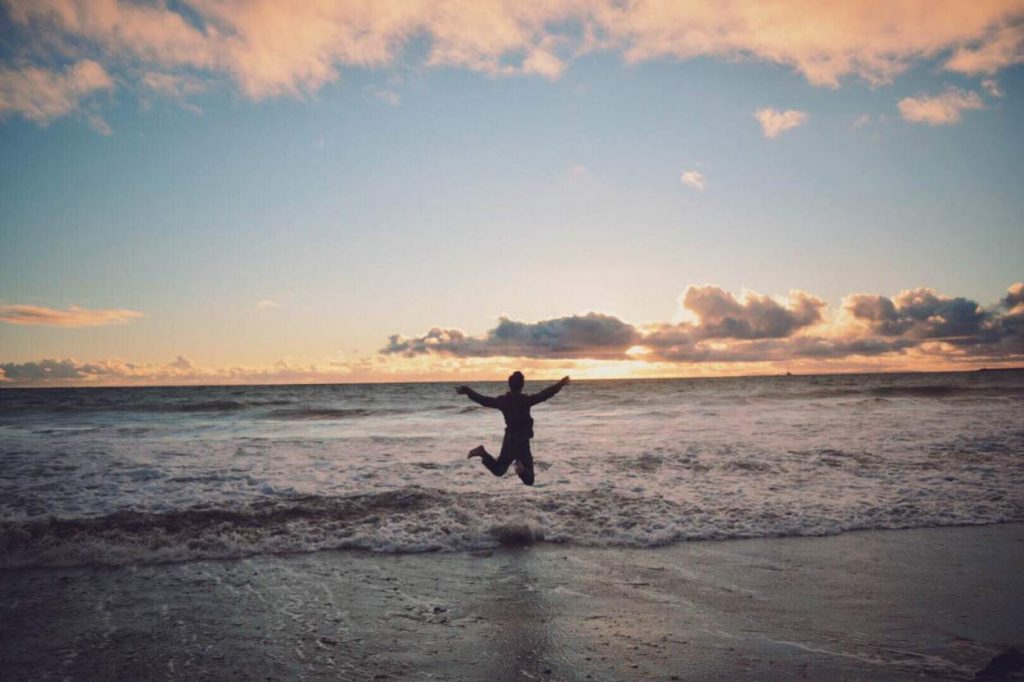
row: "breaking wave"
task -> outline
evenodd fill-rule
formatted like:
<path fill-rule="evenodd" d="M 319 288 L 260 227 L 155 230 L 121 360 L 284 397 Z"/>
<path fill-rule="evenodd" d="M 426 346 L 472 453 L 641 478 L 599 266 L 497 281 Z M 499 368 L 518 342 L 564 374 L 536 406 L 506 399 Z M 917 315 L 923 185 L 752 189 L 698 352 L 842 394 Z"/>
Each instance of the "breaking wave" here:
<path fill-rule="evenodd" d="M 325 419 L 340 419 L 364 417 L 373 414 L 372 410 L 360 408 L 327 408 L 305 407 L 295 407 L 272 410 L 265 415 L 270 418 L 281 419 L 306 419 L 310 420 Z"/>
<path fill-rule="evenodd" d="M 565 494 L 558 497 L 462 493 L 412 486 L 386 492 L 337 497 L 314 496 L 264 499 L 237 506 L 187 509 L 161 513 L 126 511 L 90 518 L 0 522 L 0 566 L 5 568 L 156 563 L 341 549 L 399 553 L 473 550 L 543 541 L 601 547 L 655 547 L 687 540 L 828 535 L 854 530 L 982 524 L 1024 520 L 1024 508 L 1012 501 L 950 505 L 937 502 L 842 509 L 821 505 L 764 504 L 741 510 L 706 509 L 696 504 L 675 502 L 656 497 L 637 497 L 600 489 Z"/>

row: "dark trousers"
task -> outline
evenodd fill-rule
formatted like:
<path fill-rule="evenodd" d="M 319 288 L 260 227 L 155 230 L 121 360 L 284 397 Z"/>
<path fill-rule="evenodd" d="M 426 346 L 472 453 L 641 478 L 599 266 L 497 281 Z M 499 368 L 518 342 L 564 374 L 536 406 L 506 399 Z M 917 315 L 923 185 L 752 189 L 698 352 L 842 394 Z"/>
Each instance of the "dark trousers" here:
<path fill-rule="evenodd" d="M 534 485 L 534 469 L 529 437 L 517 436 L 506 433 L 502 445 L 501 451 L 497 460 L 485 450 L 481 458 L 484 465 L 496 476 L 502 476 L 516 459 L 522 464 L 522 471 L 518 474 L 525 485 Z"/>

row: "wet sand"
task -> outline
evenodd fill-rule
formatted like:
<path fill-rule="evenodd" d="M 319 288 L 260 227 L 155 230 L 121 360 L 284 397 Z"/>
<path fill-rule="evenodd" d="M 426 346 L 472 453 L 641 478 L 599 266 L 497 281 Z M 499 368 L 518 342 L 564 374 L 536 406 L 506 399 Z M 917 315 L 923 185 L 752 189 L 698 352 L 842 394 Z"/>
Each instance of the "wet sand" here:
<path fill-rule="evenodd" d="M 134 567 L 12 570 L 0 572 L 0 679 L 324 679 L 495 680 L 920 679 L 970 679 L 996 652 L 1024 642 L 1024 524 L 998 526 L 859 532 L 833 537 L 696 542 L 649 550 L 589 549 L 545 544 L 473 554 L 388 555 L 336 552 Z"/>

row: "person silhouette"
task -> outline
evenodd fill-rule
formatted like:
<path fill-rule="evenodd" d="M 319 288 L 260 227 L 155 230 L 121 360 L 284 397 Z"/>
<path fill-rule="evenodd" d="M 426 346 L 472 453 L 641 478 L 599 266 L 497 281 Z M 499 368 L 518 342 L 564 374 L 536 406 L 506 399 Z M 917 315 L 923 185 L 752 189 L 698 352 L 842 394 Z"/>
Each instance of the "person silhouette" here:
<path fill-rule="evenodd" d="M 496 476 L 502 476 L 515 461 L 515 471 L 525 485 L 531 486 L 534 482 L 534 472 L 530 441 L 534 437 L 533 420 L 529 413 L 531 407 L 556 395 L 571 379 L 567 376 L 552 385 L 533 395 L 522 393 L 526 377 L 519 371 L 515 371 L 508 379 L 509 391 L 502 396 L 492 397 L 482 395 L 465 385 L 456 386 L 456 394 L 464 395 L 482 406 L 498 409 L 502 412 L 506 425 L 501 451 L 497 459 L 488 453 L 482 444 L 469 452 L 467 458 L 479 457 L 484 465 Z"/>

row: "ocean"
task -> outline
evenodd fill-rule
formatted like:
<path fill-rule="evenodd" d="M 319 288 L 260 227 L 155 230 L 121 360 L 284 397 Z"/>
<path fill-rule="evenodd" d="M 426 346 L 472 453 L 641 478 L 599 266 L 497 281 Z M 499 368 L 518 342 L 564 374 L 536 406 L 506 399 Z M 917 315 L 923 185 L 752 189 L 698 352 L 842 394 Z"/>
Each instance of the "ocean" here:
<path fill-rule="evenodd" d="M 550 401 L 534 408 L 537 485 L 526 488 L 511 471 L 499 480 L 465 454 L 479 443 L 497 454 L 503 431 L 501 415 L 453 393 L 454 383 L 0 390 L 0 567 L 133 564 L 351 548 L 379 552 L 463 551 L 537 542 L 620 547 L 651 547 L 690 540 L 835 534 L 850 530 L 1024 522 L 1024 372 L 1020 371 L 649 380 L 575 381 Z M 473 387 L 491 396 L 505 391 L 504 384 L 479 383 Z M 528 381 L 526 392 L 536 392 L 547 384 Z"/>

